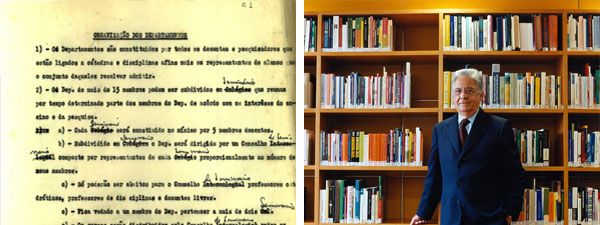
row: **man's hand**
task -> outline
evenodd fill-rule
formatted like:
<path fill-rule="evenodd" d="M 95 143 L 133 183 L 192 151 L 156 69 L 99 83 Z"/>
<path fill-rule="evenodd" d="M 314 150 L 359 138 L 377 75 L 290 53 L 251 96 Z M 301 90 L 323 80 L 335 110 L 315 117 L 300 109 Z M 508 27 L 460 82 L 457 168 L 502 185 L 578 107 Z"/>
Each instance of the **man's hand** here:
<path fill-rule="evenodd" d="M 417 215 L 415 215 L 412 219 L 410 223 L 410 225 L 414 225 L 423 224 L 427 223 L 427 220 L 424 220 Z"/>
<path fill-rule="evenodd" d="M 508 215 L 510 216 L 507 216 L 506 221 L 508 225 L 510 225 L 512 222 L 512 216 Z"/>

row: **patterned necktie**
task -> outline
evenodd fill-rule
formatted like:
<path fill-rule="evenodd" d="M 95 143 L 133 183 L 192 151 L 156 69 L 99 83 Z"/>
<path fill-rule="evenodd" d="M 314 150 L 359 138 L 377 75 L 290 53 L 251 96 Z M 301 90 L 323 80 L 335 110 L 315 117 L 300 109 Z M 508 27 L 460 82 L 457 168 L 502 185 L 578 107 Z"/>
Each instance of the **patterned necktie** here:
<path fill-rule="evenodd" d="M 466 140 L 468 134 L 466 129 L 466 125 L 470 122 L 468 119 L 463 119 L 460 124 L 460 131 L 459 135 L 460 139 L 460 145 L 461 151 L 463 147 Z"/>

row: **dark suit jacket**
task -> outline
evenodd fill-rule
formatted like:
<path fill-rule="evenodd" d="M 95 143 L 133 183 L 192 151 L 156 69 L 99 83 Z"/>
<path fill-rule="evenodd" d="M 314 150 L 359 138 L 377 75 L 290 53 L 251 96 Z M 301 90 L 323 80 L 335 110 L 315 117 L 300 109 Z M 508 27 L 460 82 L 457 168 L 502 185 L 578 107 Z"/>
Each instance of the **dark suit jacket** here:
<path fill-rule="evenodd" d="M 516 220 L 522 206 L 525 181 L 525 175 L 519 157 L 511 125 L 508 120 L 486 113 L 479 109 L 463 148 L 459 150 L 458 115 L 445 120 L 434 126 L 432 138 L 432 145 L 428 165 L 428 171 L 421 199 L 417 213 L 422 219 L 430 219 L 441 199 L 441 216 L 440 221 L 442 225 L 453 224 L 470 224 L 506 224 L 505 219 L 509 214 Z"/>

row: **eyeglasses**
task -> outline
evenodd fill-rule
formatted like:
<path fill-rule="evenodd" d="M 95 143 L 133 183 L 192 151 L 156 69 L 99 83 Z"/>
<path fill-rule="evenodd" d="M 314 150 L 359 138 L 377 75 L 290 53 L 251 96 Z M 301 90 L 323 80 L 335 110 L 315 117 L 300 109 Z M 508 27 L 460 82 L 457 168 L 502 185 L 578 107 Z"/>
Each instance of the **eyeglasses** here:
<path fill-rule="evenodd" d="M 473 95 L 477 92 L 476 89 L 472 88 L 466 88 L 464 89 L 456 88 L 453 90 L 453 94 L 458 96 L 459 95 L 464 92 L 467 95 Z"/>

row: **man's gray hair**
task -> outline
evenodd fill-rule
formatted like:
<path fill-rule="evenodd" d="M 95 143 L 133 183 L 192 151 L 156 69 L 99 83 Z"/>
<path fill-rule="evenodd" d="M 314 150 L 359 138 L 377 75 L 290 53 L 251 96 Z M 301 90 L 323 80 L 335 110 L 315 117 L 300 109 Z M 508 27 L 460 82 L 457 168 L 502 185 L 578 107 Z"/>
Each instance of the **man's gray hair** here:
<path fill-rule="evenodd" d="M 456 79 L 460 76 L 466 76 L 472 78 L 475 82 L 478 89 L 479 93 L 483 93 L 482 75 L 480 74 L 478 70 L 470 68 L 468 69 L 462 69 L 455 72 L 453 74 L 451 78 L 452 86 L 453 86 Z"/>

